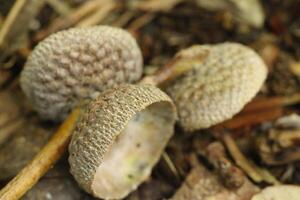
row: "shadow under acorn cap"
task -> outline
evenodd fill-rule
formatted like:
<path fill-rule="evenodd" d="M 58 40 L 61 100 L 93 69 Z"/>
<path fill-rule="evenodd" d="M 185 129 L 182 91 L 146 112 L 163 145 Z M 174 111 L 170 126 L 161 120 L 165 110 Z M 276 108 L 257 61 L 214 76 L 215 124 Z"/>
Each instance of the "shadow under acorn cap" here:
<path fill-rule="evenodd" d="M 179 115 L 179 124 L 187 131 L 194 131 L 198 129 L 207 128 L 231 118 L 241 110 L 256 94 L 259 91 L 265 80 L 267 75 L 267 67 L 257 53 L 248 47 L 237 43 L 223 43 L 214 45 L 196 45 L 181 51 L 175 57 L 175 59 L 195 57 L 199 54 L 207 55 L 197 63 L 193 63 L 193 68 L 174 80 L 166 84 L 164 89 L 170 96 L 173 100 L 177 108 Z"/>
<path fill-rule="evenodd" d="M 159 159 L 163 150 L 173 133 L 176 119 L 176 110 L 170 98 L 163 92 L 154 86 L 148 85 L 123 85 L 104 92 L 88 105 L 84 113 L 75 128 L 69 148 L 70 155 L 69 160 L 71 172 L 81 187 L 86 191 L 99 198 L 110 199 L 118 199 L 123 198 L 138 187 L 140 183 L 146 180 L 149 176 L 153 167 Z"/>
<path fill-rule="evenodd" d="M 86 28 L 73 28 L 61 31 L 51 35 L 37 45 L 29 57 L 21 74 L 20 82 L 23 90 L 28 98 L 31 102 L 34 109 L 45 119 L 56 120 L 63 120 L 78 102 L 87 98 L 92 98 L 103 91 L 114 86 L 124 83 L 131 83 L 139 80 L 142 74 L 142 57 L 141 52 L 134 38 L 127 32 L 121 29 L 107 26 L 98 26 Z"/>

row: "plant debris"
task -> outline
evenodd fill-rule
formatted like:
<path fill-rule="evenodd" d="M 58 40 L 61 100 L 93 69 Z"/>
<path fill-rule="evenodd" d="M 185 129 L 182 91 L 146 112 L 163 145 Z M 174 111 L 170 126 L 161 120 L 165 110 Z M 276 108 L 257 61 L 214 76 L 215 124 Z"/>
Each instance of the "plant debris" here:
<path fill-rule="evenodd" d="M 294 114 L 280 118 L 275 122 L 273 127 L 266 131 L 259 137 L 257 139 L 256 144 L 263 162 L 270 165 L 280 165 L 290 163 L 296 161 L 300 159 L 300 150 L 298 146 L 300 139 L 300 117 Z"/>
<path fill-rule="evenodd" d="M 260 56 L 267 66 L 268 76 L 256 96 L 231 118 L 206 129 L 194 130 L 192 135 L 185 131 L 178 123 L 175 127 L 175 131 L 165 150 L 148 179 L 124 199 L 132 200 L 193 199 L 248 200 L 299 199 L 299 189 L 296 185 L 300 183 L 300 106 L 300 2 L 296 0 L 279 1 L 275 0 L 195 0 L 130 0 L 126 1 L 116 0 L 1 0 L 0 9 L 0 187 L 5 186 L 43 147 L 50 139 L 52 134 L 59 127 L 58 123 L 42 120 L 27 101 L 20 87 L 20 74 L 32 51 L 39 42 L 56 32 L 75 27 L 80 29 L 98 25 L 109 25 L 127 30 L 136 39 L 144 61 L 142 76 L 144 83 L 154 83 L 166 80 L 171 81 L 182 79 L 196 62 L 203 61 L 203 57 L 194 60 L 190 58 L 181 62 L 173 60 L 176 53 L 194 45 L 214 45 L 222 43 L 239 43 L 254 50 Z M 42 199 L 80 199 L 89 200 L 96 199 L 80 189 L 68 172 L 70 168 L 63 150 L 66 143 L 61 144 L 62 139 L 68 140 L 70 135 L 63 135 L 67 138 L 56 138 L 55 143 L 63 147 L 57 152 L 50 151 L 57 161 L 59 156 L 64 155 L 61 160 L 22 198 L 27 200 Z M 33 176 L 44 174 L 50 166 L 46 166 L 42 171 L 27 168 Z M 161 70 L 170 66 L 174 67 L 157 76 Z M 16 186 L 9 186 L 19 193 L 20 188 Z M 193 102 L 189 99 L 185 104 L 190 106 Z M 17 178 L 21 184 L 25 184 L 24 179 Z M 219 99 L 215 105 L 222 106 Z M 37 67 L 42 67 L 42 63 L 38 63 Z M 255 77 L 247 82 L 254 82 Z M 219 77 L 219 72 L 213 77 Z M 58 110 L 58 116 L 63 117 Z M 165 83 L 160 87 L 164 89 Z M 79 72 L 78 77 L 83 77 Z"/>
<path fill-rule="evenodd" d="M 236 189 L 229 189 L 223 186 L 220 182 L 215 174 L 207 170 L 204 166 L 199 165 L 192 170 L 181 187 L 172 198 L 172 200 L 187 200 L 191 199 L 196 200 L 207 200 L 211 199 L 220 200 L 243 200 L 250 199 L 253 194 L 257 193 L 260 190 L 248 180 L 245 180 L 242 186 Z"/>

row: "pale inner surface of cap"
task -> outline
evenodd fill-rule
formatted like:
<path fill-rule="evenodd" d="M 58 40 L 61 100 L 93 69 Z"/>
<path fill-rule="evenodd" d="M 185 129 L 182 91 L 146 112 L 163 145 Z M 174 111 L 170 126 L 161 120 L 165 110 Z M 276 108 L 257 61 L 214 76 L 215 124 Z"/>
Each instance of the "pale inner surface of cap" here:
<path fill-rule="evenodd" d="M 91 187 L 94 194 L 98 197 L 106 199 L 119 199 L 125 197 L 150 175 L 152 168 L 159 159 L 162 151 L 173 133 L 173 128 L 175 119 L 174 114 L 174 110 L 169 102 L 158 102 L 151 105 L 135 115 L 116 139 L 115 142 L 104 156 L 102 163 L 97 169 Z"/>

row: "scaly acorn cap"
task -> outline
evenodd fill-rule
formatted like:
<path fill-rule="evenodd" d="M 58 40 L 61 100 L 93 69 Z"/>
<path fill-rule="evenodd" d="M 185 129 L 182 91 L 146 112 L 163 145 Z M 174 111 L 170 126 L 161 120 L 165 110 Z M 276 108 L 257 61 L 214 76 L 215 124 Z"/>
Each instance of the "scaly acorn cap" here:
<path fill-rule="evenodd" d="M 260 0 L 212 0 L 214 1 L 208 0 L 196 0 L 196 4 L 201 7 L 207 10 L 214 11 L 220 10 L 227 11 L 226 13 L 229 13 L 231 17 L 232 16 L 234 20 L 240 21 L 241 24 L 246 25 L 250 25 L 254 27 L 259 28 L 263 26 L 265 19 L 265 15 L 263 7 Z"/>
<path fill-rule="evenodd" d="M 264 189 L 259 193 L 255 195 L 250 199 L 252 200 L 299 200 L 300 196 L 300 187 L 297 185 L 276 185 L 274 186 L 270 186 Z"/>
<path fill-rule="evenodd" d="M 33 107 L 44 119 L 59 120 L 64 119 L 73 107 L 77 105 L 80 100 L 92 98 L 103 91 L 114 86 L 124 83 L 131 83 L 140 79 L 142 72 L 142 57 L 141 52 L 134 38 L 127 32 L 121 29 L 107 26 L 97 26 L 86 28 L 74 28 L 58 32 L 53 34 L 37 45 L 29 57 L 21 74 L 21 87 L 31 102 Z"/>
<path fill-rule="evenodd" d="M 118 199 L 123 198 L 136 188 L 142 182 L 147 179 L 151 172 L 152 167 L 156 164 L 163 150 L 173 133 L 176 119 L 176 109 L 170 98 L 163 92 L 154 86 L 148 85 L 123 85 L 105 91 L 89 104 L 74 130 L 71 142 L 69 146 L 69 161 L 72 174 L 79 184 L 84 190 L 98 198 L 109 199 Z"/>
<path fill-rule="evenodd" d="M 224 121 L 230 118 L 237 113 L 254 97 L 261 87 L 267 76 L 267 68 L 261 58 L 250 48 L 240 44 L 234 43 L 223 43 L 215 45 L 197 45 L 181 51 L 175 57 L 175 59 L 196 57 L 199 54 L 207 56 L 197 63 L 195 63 L 193 68 L 176 79 L 167 83 L 165 90 L 171 97 L 177 107 L 179 115 L 179 124 L 187 131 L 194 131 L 199 129 L 206 128 Z"/>

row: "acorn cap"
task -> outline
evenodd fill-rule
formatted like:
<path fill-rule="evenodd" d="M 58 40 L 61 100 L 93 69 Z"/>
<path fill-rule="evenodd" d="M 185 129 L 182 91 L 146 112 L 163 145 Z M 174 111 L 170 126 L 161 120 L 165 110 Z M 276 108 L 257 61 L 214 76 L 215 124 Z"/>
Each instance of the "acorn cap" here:
<path fill-rule="evenodd" d="M 179 122 L 186 131 L 192 131 L 203 128 L 207 128 L 230 118 L 237 113 L 254 97 L 261 87 L 267 76 L 267 68 L 261 58 L 250 48 L 240 44 L 234 43 L 224 43 L 215 45 L 199 45 L 191 47 L 180 52 L 175 56 L 175 60 L 182 57 L 193 57 L 199 54 L 207 54 L 205 58 L 197 64 L 194 63 L 194 68 L 185 73 L 175 80 L 168 83 L 165 90 L 170 95 L 178 109 L 179 117 Z"/>
<path fill-rule="evenodd" d="M 250 199 L 252 200 L 299 200 L 300 196 L 300 187 L 295 185 L 277 185 L 275 186 L 271 186 L 264 189 L 259 193 L 255 195 Z"/>
<path fill-rule="evenodd" d="M 240 21 L 241 24 L 246 25 L 250 25 L 254 27 L 259 28 L 263 26 L 264 24 L 265 18 L 265 14 L 260 0 L 212 0 L 214 1 L 208 0 L 196 0 L 196 4 L 199 6 L 208 10 L 214 11 L 221 10 L 227 11 L 226 13 L 230 14 L 235 20 Z"/>
<path fill-rule="evenodd" d="M 72 174 L 79 184 L 84 190 L 98 198 L 109 199 L 119 199 L 125 197 L 150 175 L 152 168 L 159 159 L 162 152 L 168 141 L 172 135 L 176 118 L 176 110 L 170 98 L 164 93 L 156 87 L 149 85 L 123 85 L 113 89 L 109 89 L 101 94 L 87 106 L 86 110 L 75 127 L 72 139 L 68 149 L 70 154 L 69 161 Z"/>
<path fill-rule="evenodd" d="M 107 26 L 97 26 L 86 28 L 74 28 L 66 30 L 53 34 L 37 45 L 29 57 L 21 74 L 21 86 L 26 95 L 32 103 L 33 107 L 44 119 L 59 120 L 64 119 L 73 107 L 77 105 L 80 100 L 87 99 L 95 97 L 98 93 L 122 83 L 129 83 L 134 82 L 140 79 L 142 72 L 142 57 L 141 52 L 134 38 L 127 32 L 121 29 Z"/>

